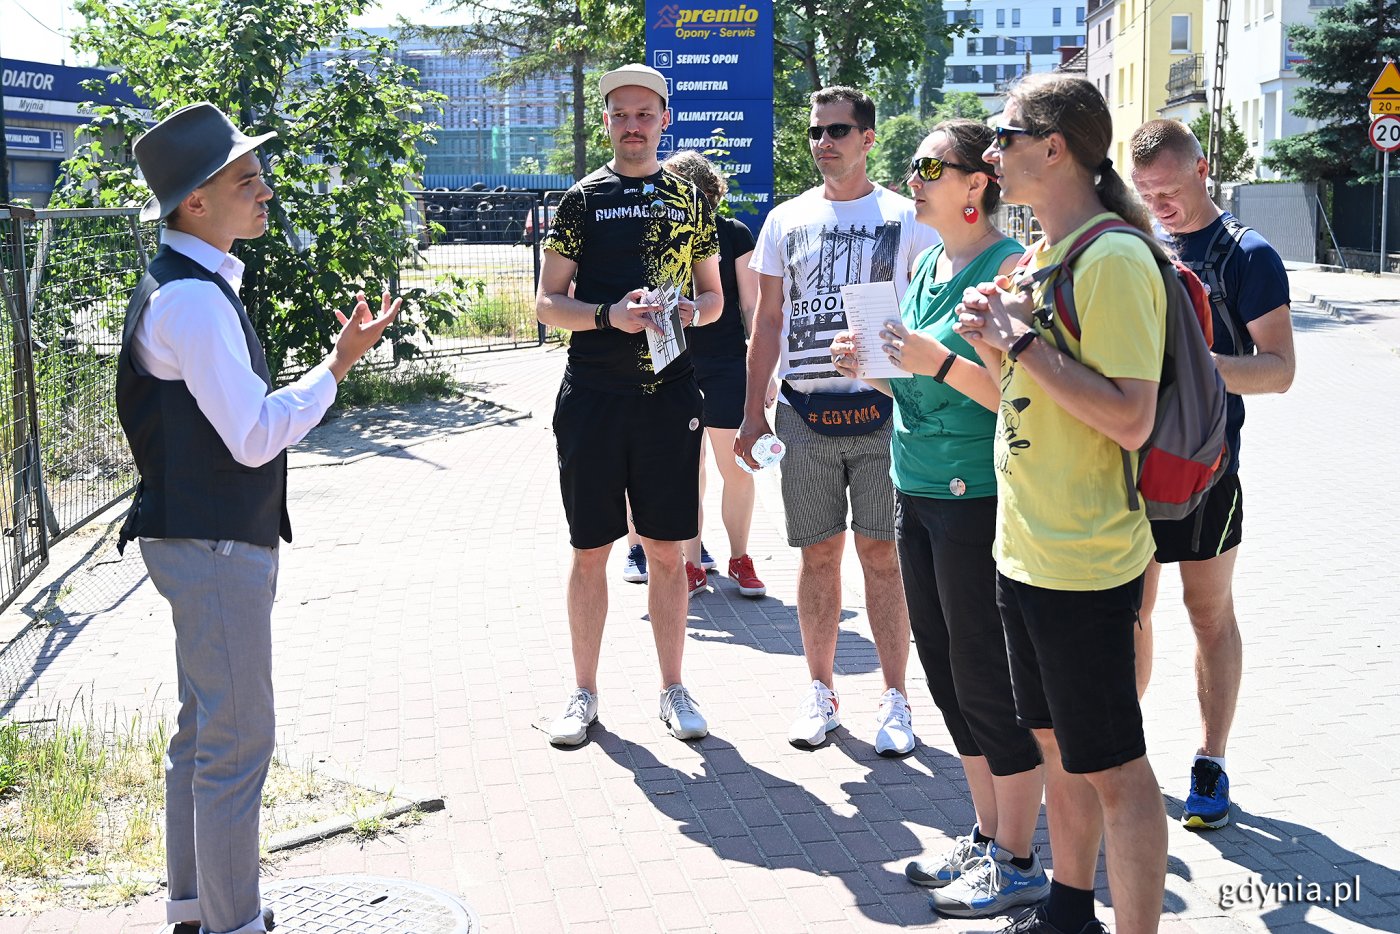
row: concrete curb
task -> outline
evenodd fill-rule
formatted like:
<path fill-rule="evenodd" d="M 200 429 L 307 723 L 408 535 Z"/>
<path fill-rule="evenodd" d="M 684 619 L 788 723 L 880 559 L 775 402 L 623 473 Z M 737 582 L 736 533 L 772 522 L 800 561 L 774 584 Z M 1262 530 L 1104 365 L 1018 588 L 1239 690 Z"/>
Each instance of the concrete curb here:
<path fill-rule="evenodd" d="M 389 797 L 384 803 L 375 808 L 356 814 L 346 812 L 269 837 L 266 848 L 268 853 L 286 851 L 353 831 L 356 822 L 367 818 L 381 820 L 393 819 L 415 809 L 428 813 L 445 810 L 445 798 L 438 794 L 356 774 L 331 763 L 322 762 L 313 766 L 313 771 L 333 780 Z"/>

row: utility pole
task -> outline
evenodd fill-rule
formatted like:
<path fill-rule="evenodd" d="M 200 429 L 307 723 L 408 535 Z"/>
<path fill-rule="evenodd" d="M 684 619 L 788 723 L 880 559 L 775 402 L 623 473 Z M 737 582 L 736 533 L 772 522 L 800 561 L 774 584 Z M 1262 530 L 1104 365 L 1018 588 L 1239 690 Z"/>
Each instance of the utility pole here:
<path fill-rule="evenodd" d="M 1215 186 L 1214 197 L 1218 203 L 1223 195 L 1222 171 L 1224 132 L 1223 117 L 1224 97 L 1225 62 L 1227 55 L 1227 38 L 1229 22 L 1229 0 L 1219 0 L 1215 64 L 1212 86 L 1212 97 L 1209 127 L 1208 154 L 1209 175 Z"/>

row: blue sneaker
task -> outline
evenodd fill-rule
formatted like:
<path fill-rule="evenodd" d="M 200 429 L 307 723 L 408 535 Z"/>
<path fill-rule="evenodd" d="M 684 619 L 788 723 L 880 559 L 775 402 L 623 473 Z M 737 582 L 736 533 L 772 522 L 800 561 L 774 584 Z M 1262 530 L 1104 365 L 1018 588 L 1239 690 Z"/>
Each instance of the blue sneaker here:
<path fill-rule="evenodd" d="M 714 571 L 718 564 L 708 552 L 701 541 L 700 550 L 700 567 L 707 573 Z"/>
<path fill-rule="evenodd" d="M 1183 825 L 1189 829 L 1217 829 L 1226 825 L 1229 821 L 1230 802 L 1228 777 L 1219 765 L 1207 759 L 1197 758 L 1192 768 L 1190 789 L 1182 816 Z"/>
<path fill-rule="evenodd" d="M 905 873 L 907 880 L 917 885 L 936 888 L 946 886 L 958 878 L 966 864 L 978 860 L 986 854 L 986 845 L 975 842 L 974 835 L 970 833 L 956 838 L 951 849 L 941 857 L 929 861 L 913 860 L 906 866 Z"/>
<path fill-rule="evenodd" d="M 1020 869 L 1012 863 L 1012 854 L 992 842 L 983 856 L 964 865 L 957 879 L 932 893 L 931 902 L 934 910 L 946 916 L 962 918 L 983 918 L 1004 913 L 1015 907 L 1038 904 L 1049 895 L 1050 881 L 1035 851 L 1031 854 L 1032 866 L 1028 869 Z"/>
<path fill-rule="evenodd" d="M 638 544 L 630 547 L 625 564 L 623 574 L 623 581 L 634 583 L 644 583 L 648 582 L 647 558 L 643 546 Z"/>

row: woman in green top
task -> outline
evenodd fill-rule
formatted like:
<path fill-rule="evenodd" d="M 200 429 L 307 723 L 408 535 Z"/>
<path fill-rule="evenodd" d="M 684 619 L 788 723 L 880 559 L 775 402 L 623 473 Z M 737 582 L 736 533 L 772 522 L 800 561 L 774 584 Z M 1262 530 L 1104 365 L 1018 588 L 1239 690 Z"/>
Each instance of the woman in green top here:
<path fill-rule="evenodd" d="M 1044 898 L 1050 883 L 1031 845 L 1042 793 L 1041 757 L 1031 732 L 1017 723 L 995 586 L 996 485 L 992 444 L 1000 389 L 969 344 L 952 330 L 964 289 L 1013 270 L 1024 248 L 998 231 L 989 220 L 1001 197 L 992 166 L 981 158 L 993 139 L 992 129 L 975 121 L 955 120 L 938 124 L 917 150 L 908 175 L 919 221 L 935 228 L 943 241 L 919 257 L 901 308 L 903 321 L 887 323 L 885 353 L 911 378 L 867 381 L 895 397 L 891 471 L 897 493 L 896 534 L 904 586 L 916 647 L 933 695 L 963 763 L 978 823 L 945 856 L 910 863 L 905 874 L 914 883 L 936 887 L 932 901 L 939 912 L 958 917 L 986 917 Z M 852 336 L 842 333 L 831 346 L 835 364 L 846 375 L 855 375 Z"/>

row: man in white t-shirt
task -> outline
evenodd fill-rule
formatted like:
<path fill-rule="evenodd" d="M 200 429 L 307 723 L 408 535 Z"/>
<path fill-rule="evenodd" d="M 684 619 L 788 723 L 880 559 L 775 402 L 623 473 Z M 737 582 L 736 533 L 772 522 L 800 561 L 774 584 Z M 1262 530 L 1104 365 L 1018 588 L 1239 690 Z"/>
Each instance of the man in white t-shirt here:
<path fill-rule="evenodd" d="M 938 240 L 933 230 L 916 222 L 913 201 L 871 183 L 866 173 L 867 156 L 875 141 L 875 107 L 868 95 L 847 87 L 828 87 L 813 93 L 808 137 L 823 184 L 773 209 L 765 222 L 749 264 L 761 281 L 749 352 L 745 414 L 734 451 L 756 467 L 750 451 L 758 437 L 770 430 L 762 404 L 775 367 L 784 381 L 776 415 L 776 433 L 788 445 L 781 476 L 789 545 L 801 549 L 798 582 L 798 617 L 812 685 L 804 691 L 788 740 L 800 748 L 816 748 L 840 722 L 834 672 L 841 599 L 840 571 L 848 516 L 864 574 L 867 608 L 886 688 L 880 699 L 875 747 L 882 756 L 911 753 L 916 745 L 905 690 L 910 631 L 894 539 L 894 499 L 890 471 L 890 400 L 862 382 L 837 374 L 828 349 L 833 336 L 847 328 L 841 285 L 892 280 L 901 298 L 917 255 Z"/>

